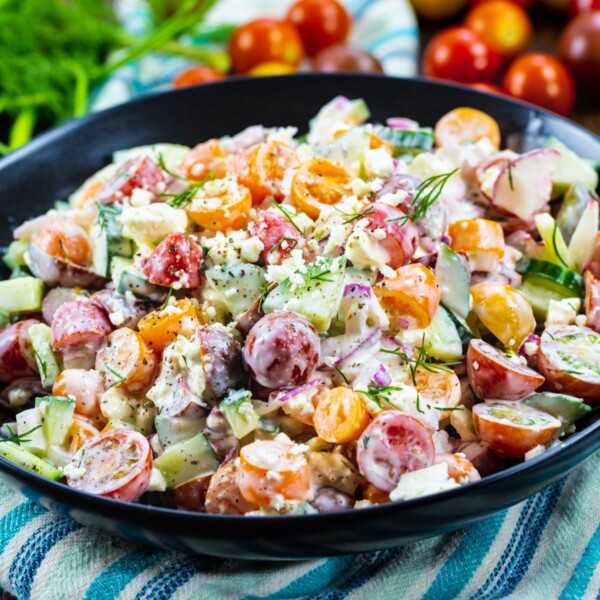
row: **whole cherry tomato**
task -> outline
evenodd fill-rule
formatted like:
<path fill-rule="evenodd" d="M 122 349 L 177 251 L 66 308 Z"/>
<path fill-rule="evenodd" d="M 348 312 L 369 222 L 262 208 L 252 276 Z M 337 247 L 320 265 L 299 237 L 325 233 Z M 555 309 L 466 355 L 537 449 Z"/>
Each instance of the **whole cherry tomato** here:
<path fill-rule="evenodd" d="M 342 43 L 347 39 L 351 24 L 351 18 L 345 7 L 336 0 L 298 0 L 291 7 L 287 14 L 287 19 L 295 25 L 301 37 L 308 55 L 313 56 L 321 50 L 333 45 Z"/>
<path fill-rule="evenodd" d="M 450 18 L 456 15 L 466 7 L 466 0 L 409 0 L 418 16 L 425 19 L 434 20 L 442 20 Z"/>
<path fill-rule="evenodd" d="M 570 0 L 568 9 L 571 17 L 575 17 L 580 14 L 591 11 L 600 10 L 600 0 Z"/>
<path fill-rule="evenodd" d="M 362 49 L 349 47 L 340 45 L 335 45 L 327 48 L 318 53 L 313 59 L 313 70 L 321 72 L 335 72 L 339 71 L 362 72 L 383 72 L 383 68 L 377 59 Z"/>
<path fill-rule="evenodd" d="M 575 89 L 573 77 L 561 61 L 550 55 L 541 53 L 528 53 L 517 58 L 509 67 L 504 76 L 502 83 L 504 90 L 514 97 L 537 105 L 565 116 L 571 112 L 575 99 Z"/>
<path fill-rule="evenodd" d="M 299 64 L 304 55 L 304 49 L 300 35 L 294 26 L 288 22 L 263 18 L 246 23 L 235 30 L 230 40 L 229 51 L 235 73 L 246 73 L 255 66 L 270 61 L 280 61 L 295 65 Z"/>
<path fill-rule="evenodd" d="M 203 65 L 196 65 L 181 71 L 173 80 L 171 85 L 175 88 L 186 87 L 219 80 L 225 78 L 224 74 L 210 67 Z"/>
<path fill-rule="evenodd" d="M 532 35 L 532 26 L 530 18 L 523 8 L 507 0 L 494 0 L 475 6 L 467 15 L 465 25 L 478 34 L 491 46 L 505 56 L 513 56 L 524 51 L 530 43 Z"/>
<path fill-rule="evenodd" d="M 426 47 L 423 59 L 423 71 L 426 76 L 464 83 L 470 83 L 478 81 L 486 81 L 493 82 L 498 76 L 502 63 L 502 58 L 499 52 L 487 45 L 479 35 L 465 27 L 451 27 L 437 34 Z"/>

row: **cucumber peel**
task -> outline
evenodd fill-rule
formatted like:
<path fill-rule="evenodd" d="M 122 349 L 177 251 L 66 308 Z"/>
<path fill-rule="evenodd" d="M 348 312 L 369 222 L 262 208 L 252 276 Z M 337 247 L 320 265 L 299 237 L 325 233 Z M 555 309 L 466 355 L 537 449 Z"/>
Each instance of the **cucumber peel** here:
<path fill-rule="evenodd" d="M 37 456 L 23 447 L 11 441 L 0 441 L 0 455 L 19 466 L 24 468 L 45 478 L 55 481 L 59 481 L 63 476 L 62 471 L 47 461 Z"/>

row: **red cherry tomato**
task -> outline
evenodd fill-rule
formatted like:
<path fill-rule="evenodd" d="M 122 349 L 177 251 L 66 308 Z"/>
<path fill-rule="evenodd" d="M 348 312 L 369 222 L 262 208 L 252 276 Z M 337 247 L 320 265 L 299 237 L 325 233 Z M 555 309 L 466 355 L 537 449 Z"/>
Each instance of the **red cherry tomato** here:
<path fill-rule="evenodd" d="M 291 23 L 264 18 L 255 20 L 242 25 L 234 31 L 229 44 L 229 51 L 232 61 L 233 71 L 238 74 L 247 72 L 255 66 L 265 62 L 278 61 L 295 65 L 299 64 L 304 55 L 304 50 L 301 37 L 296 29 Z"/>
<path fill-rule="evenodd" d="M 600 97 L 600 10 L 595 12 L 588 12 L 581 14 L 568 24 L 561 36 L 559 42 L 559 55 L 571 69 L 578 80 L 587 90 Z"/>
<path fill-rule="evenodd" d="M 488 46 L 480 36 L 466 27 L 451 27 L 437 34 L 430 42 L 425 50 L 423 60 L 423 71 L 426 76 L 464 83 L 471 83 L 479 81 L 492 82 L 496 80 L 502 65 L 502 58 L 499 52 Z"/>
<path fill-rule="evenodd" d="M 575 99 L 575 88 L 572 76 L 562 63 L 552 56 L 541 53 L 529 53 L 519 57 L 510 65 L 503 78 L 502 87 L 509 94 L 514 97 L 537 105 L 565 116 L 571 112 Z"/>
<path fill-rule="evenodd" d="M 203 65 L 196 65 L 186 69 L 181 72 L 173 79 L 172 84 L 173 88 L 178 88 L 196 85 L 219 80 L 225 78 L 224 74 L 210 67 Z"/>
<path fill-rule="evenodd" d="M 149 484 L 152 465 L 152 452 L 146 438 L 139 433 L 125 429 L 113 429 L 91 439 L 73 456 L 70 465 L 75 468 L 82 468 L 86 471 L 80 479 L 66 479 L 69 487 L 89 493 L 125 501 L 135 501 L 144 493 Z"/>
<path fill-rule="evenodd" d="M 577 16 L 582 13 L 598 10 L 600 10 L 600 0 L 570 0 L 568 9 L 571 17 L 573 18 Z"/>
<path fill-rule="evenodd" d="M 308 55 L 313 56 L 321 50 L 335 44 L 343 43 L 347 39 L 351 24 L 351 18 L 345 7 L 336 0 L 299 0 L 292 5 L 287 14 L 287 18 L 297 29 L 301 37 Z"/>
<path fill-rule="evenodd" d="M 151 283 L 167 287 L 177 283 L 181 288 L 188 289 L 197 287 L 200 283 L 200 269 L 203 259 L 202 250 L 195 241 L 181 233 L 172 233 L 159 244 L 144 264 L 144 272 L 147 278 Z"/>
<path fill-rule="evenodd" d="M 235 461 L 223 463 L 211 478 L 210 483 L 205 496 L 205 509 L 207 513 L 214 514 L 232 514 L 237 515 L 244 514 L 258 508 L 256 504 L 252 503 L 245 499 L 241 492 L 237 482 L 238 472 L 238 468 Z"/>
<path fill-rule="evenodd" d="M 33 376 L 37 374 L 37 367 L 28 331 L 31 326 L 39 323 L 39 321 L 34 319 L 28 319 L 8 326 L 0 330 L 0 382 L 7 383 L 19 378 L 24 377 Z"/>
<path fill-rule="evenodd" d="M 247 367 L 253 377 L 260 385 L 272 389 L 290 385 L 300 385 L 307 382 L 316 368 L 320 354 L 320 339 L 316 330 L 309 320 L 302 316 L 291 312 L 276 312 L 267 315 L 254 325 L 247 336 L 243 350 L 243 356 Z"/>
<path fill-rule="evenodd" d="M 324 49 L 314 56 L 312 66 L 314 71 L 323 72 L 336 72 L 340 71 L 359 72 L 383 72 L 383 67 L 376 58 L 362 49 L 339 45 L 335 45 Z"/>
<path fill-rule="evenodd" d="M 260 261 L 264 264 L 278 264 L 290 255 L 291 250 L 295 248 L 302 248 L 304 244 L 304 238 L 300 233 L 283 215 L 268 211 L 259 214 L 256 220 L 251 223 L 248 230 L 250 235 L 258 237 L 263 245 L 263 249 L 260 254 Z"/>
<path fill-rule="evenodd" d="M 76 347 L 91 346 L 99 347 L 103 340 L 114 328 L 105 311 L 88 300 L 65 302 L 56 312 L 52 321 L 52 346 L 54 351 L 65 351 Z"/>

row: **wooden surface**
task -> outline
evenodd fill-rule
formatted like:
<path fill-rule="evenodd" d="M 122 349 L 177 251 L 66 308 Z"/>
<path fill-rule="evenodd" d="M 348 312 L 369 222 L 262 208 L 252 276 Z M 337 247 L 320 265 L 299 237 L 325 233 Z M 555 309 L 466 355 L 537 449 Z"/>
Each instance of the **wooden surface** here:
<path fill-rule="evenodd" d="M 568 14 L 555 13 L 546 8 L 540 7 L 534 7 L 530 12 L 534 27 L 534 39 L 528 51 L 540 51 L 556 55 L 559 36 L 568 21 Z M 575 109 L 570 118 L 577 122 L 600 136 L 600 100 L 592 98 L 578 87 L 577 101 Z M 449 22 L 435 23 L 423 21 L 419 23 L 421 30 L 421 44 L 422 50 L 434 34 L 449 25 L 459 24 L 465 15 L 460 15 Z"/>

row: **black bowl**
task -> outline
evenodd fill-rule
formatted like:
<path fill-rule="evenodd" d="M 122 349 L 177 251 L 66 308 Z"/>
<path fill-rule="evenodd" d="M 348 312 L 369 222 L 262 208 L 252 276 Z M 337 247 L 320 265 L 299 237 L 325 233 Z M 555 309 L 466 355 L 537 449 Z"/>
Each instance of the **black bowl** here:
<path fill-rule="evenodd" d="M 279 78 L 227 81 L 148 97 L 59 127 L 0 161 L 0 213 L 6 226 L 0 233 L 0 245 L 10 242 L 9 227 L 46 210 L 56 198 L 64 198 L 86 178 L 108 162 L 113 150 L 157 142 L 193 144 L 200 140 L 235 133 L 251 124 L 294 125 L 304 131 L 310 119 L 322 105 L 337 95 L 366 99 L 375 121 L 400 114 L 429 125 L 454 107 L 467 105 L 489 112 L 500 124 L 505 141 L 517 150 L 533 146 L 552 134 L 585 157 L 600 157 L 600 140 L 583 129 L 559 117 L 507 98 L 487 95 L 463 87 L 425 81 L 357 75 L 304 75 Z M 558 480 L 600 448 L 600 421 L 595 421 L 540 457 L 510 468 L 465 487 L 416 500 L 339 513 L 302 516 L 252 518 L 195 514 L 95 497 L 43 479 L 0 458 L 0 477 L 29 497 L 84 524 L 96 526 L 142 542 L 176 550 L 229 557 L 272 559 L 298 559 L 374 550 L 414 541 L 463 527 L 518 502 Z"/>

